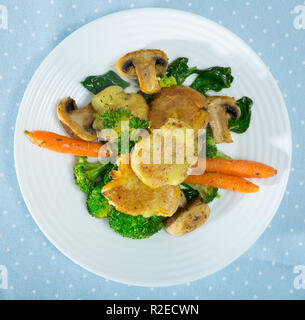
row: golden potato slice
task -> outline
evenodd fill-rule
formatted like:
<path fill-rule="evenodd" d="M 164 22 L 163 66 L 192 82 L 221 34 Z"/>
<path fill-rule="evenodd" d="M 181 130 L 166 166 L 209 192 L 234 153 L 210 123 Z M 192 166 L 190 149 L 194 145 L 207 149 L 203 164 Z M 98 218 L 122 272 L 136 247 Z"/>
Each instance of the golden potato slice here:
<path fill-rule="evenodd" d="M 153 130 L 153 133 L 145 137 L 139 142 L 135 146 L 131 154 L 131 166 L 136 175 L 143 183 L 152 188 L 158 188 L 165 185 L 178 185 L 184 181 L 188 174 L 188 169 L 197 162 L 197 147 L 195 144 L 196 140 L 189 136 L 189 131 L 193 132 L 190 126 L 179 120 L 175 119 L 169 119 L 167 123 L 158 130 Z"/>
<path fill-rule="evenodd" d="M 174 236 L 181 236 L 194 230 L 198 228 L 206 222 L 209 216 L 210 212 L 208 205 L 203 203 L 198 197 L 189 203 L 188 203 L 186 207 L 181 209 L 171 217 L 167 219 L 164 225 L 167 232 Z"/>
<path fill-rule="evenodd" d="M 181 193 L 179 186 L 166 186 L 156 189 L 151 189 L 140 181 L 134 173 L 129 164 L 120 163 L 118 171 L 113 171 L 112 174 L 113 180 L 107 184 L 102 189 L 102 193 L 108 200 L 118 211 L 134 216 L 141 215 L 145 217 L 155 216 L 153 215 L 162 216 L 172 216 L 178 209 L 181 197 L 180 193 Z"/>
<path fill-rule="evenodd" d="M 173 118 L 181 120 L 190 126 L 196 131 L 200 129 L 204 129 L 207 125 L 208 121 L 208 113 L 202 109 L 205 105 L 206 98 L 199 92 L 191 88 L 183 86 L 173 86 L 175 87 L 163 88 L 161 91 L 152 102 L 148 117 L 149 117 L 150 125 L 152 129 L 159 128 L 163 126 L 167 122 L 169 118 Z"/>
<path fill-rule="evenodd" d="M 97 113 L 102 113 L 103 111 L 111 109 L 112 110 L 122 108 L 129 110 L 134 116 L 138 117 L 143 120 L 148 120 L 148 106 L 145 100 L 141 95 L 134 93 L 125 93 L 122 87 L 116 86 L 110 86 L 103 90 L 92 98 L 92 105 L 94 109 Z"/>

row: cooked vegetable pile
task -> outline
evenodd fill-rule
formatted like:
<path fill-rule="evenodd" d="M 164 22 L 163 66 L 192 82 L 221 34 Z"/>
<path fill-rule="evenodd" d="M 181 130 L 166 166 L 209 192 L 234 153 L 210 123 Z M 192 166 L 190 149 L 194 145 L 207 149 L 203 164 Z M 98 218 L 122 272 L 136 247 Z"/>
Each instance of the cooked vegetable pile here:
<path fill-rule="evenodd" d="M 142 120 L 138 117 L 133 116 L 130 111 L 123 109 L 119 109 L 117 110 L 109 110 L 105 111 L 99 115 L 95 121 L 95 126 L 104 129 L 111 129 L 116 130 L 117 136 L 114 140 L 118 143 L 118 148 L 117 153 L 122 154 L 128 153 L 132 149 L 136 142 L 136 129 L 147 129 L 149 126 L 149 122 L 146 120 Z M 124 135 L 129 137 L 129 140 L 131 140 L 127 146 L 122 146 L 122 138 Z M 125 130 L 121 126 L 123 121 L 129 121 L 129 129 Z"/>
<path fill-rule="evenodd" d="M 107 218 L 110 228 L 122 236 L 134 239 L 148 238 L 163 228 L 172 236 L 181 236 L 198 228 L 206 222 L 210 214 L 209 203 L 220 197 L 217 190 L 222 189 L 245 193 L 254 193 L 259 191 L 259 186 L 246 179 L 251 178 L 270 178 L 278 173 L 274 168 L 258 162 L 243 160 L 235 160 L 218 149 L 218 144 L 233 142 L 233 134 L 244 134 L 250 126 L 253 101 L 248 97 L 241 97 L 238 101 L 233 97 L 214 95 L 223 89 L 229 88 L 234 80 L 230 67 L 216 66 L 204 69 L 189 65 L 189 58 L 179 57 L 169 64 L 167 55 L 161 50 L 144 49 L 128 53 L 118 61 L 116 67 L 120 75 L 134 82 L 134 87 L 139 89 L 137 93 L 128 93 L 123 90 L 132 85 L 112 70 L 100 75 L 88 76 L 81 84 L 94 95 L 90 103 L 80 109 L 72 98 L 66 97 L 59 102 L 57 108 L 58 118 L 69 137 L 46 131 L 25 132 L 26 136 L 35 144 L 43 148 L 76 156 L 74 168 L 75 183 L 87 197 L 86 206 L 90 215 L 97 219 Z M 187 162 L 185 154 L 183 163 L 152 162 L 138 161 L 143 155 L 148 154 L 156 139 L 161 143 L 158 148 L 162 159 L 165 159 L 165 137 L 159 132 L 166 132 L 167 137 L 175 140 L 177 150 L 187 150 L 187 131 L 192 128 L 195 138 L 199 138 L 201 129 L 206 129 L 206 142 L 203 146 L 195 145 L 196 158 L 191 162 Z M 205 172 L 200 174 L 191 174 L 190 170 L 205 163 Z M 189 86 L 184 85 L 191 75 L 196 75 Z M 174 136 L 177 129 L 181 130 L 183 137 Z M 103 161 L 89 161 L 88 157 L 98 158 Z"/>
<path fill-rule="evenodd" d="M 94 163 L 88 162 L 86 157 L 79 157 L 74 167 L 74 172 L 75 182 L 82 192 L 84 192 L 87 196 L 87 208 L 90 215 L 96 218 L 109 218 L 109 224 L 112 229 L 123 236 L 135 239 L 141 239 L 149 237 L 163 228 L 162 217 L 153 216 L 149 218 L 145 218 L 141 216 L 133 216 L 127 215 L 116 210 L 101 193 L 102 187 L 112 180 L 109 174 L 117 166 L 110 164 L 102 164 L 99 162 Z"/>

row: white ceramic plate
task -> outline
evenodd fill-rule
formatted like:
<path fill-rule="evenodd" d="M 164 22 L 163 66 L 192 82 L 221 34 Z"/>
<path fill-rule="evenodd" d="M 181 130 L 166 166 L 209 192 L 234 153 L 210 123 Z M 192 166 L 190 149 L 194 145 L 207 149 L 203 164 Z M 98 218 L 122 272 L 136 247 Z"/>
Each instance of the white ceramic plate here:
<path fill-rule="evenodd" d="M 74 262 L 95 273 L 109 279 L 129 284 L 145 286 L 163 286 L 183 283 L 201 278 L 223 268 L 241 255 L 255 242 L 265 229 L 278 209 L 288 180 L 291 156 L 291 134 L 289 120 L 285 105 L 275 80 L 261 60 L 247 45 L 231 32 L 216 23 L 196 15 L 180 11 L 164 9 L 138 9 L 113 14 L 94 21 L 76 31 L 55 48 L 37 70 L 26 91 L 17 119 L 15 139 L 15 161 L 18 179 L 27 206 L 37 224 L 52 243 Z M 35 147 L 23 135 L 24 130 L 47 130 L 64 134 L 56 116 L 56 103 L 66 95 L 75 98 L 79 105 L 85 105 L 92 97 L 79 82 L 89 75 L 103 73 L 114 67 L 116 60 L 127 52 L 144 47 L 161 49 L 168 53 L 171 60 L 179 56 L 190 57 L 190 64 L 203 68 L 218 65 L 231 67 L 235 80 L 231 89 L 220 92 L 239 98 L 245 94 L 254 100 L 253 117 L 250 129 L 243 136 L 233 135 L 235 143 L 224 147 L 224 151 L 237 158 L 261 161 L 277 168 L 280 173 L 273 179 L 257 182 L 262 186 L 259 194 L 250 195 L 222 192 L 222 197 L 211 204 L 211 217 L 205 225 L 192 233 L 179 238 L 172 237 L 164 231 L 148 239 L 139 241 L 123 238 L 109 228 L 107 220 L 96 220 L 88 215 L 85 204 L 85 197 L 75 185 L 72 171 L 74 160 L 72 156 L 55 153 Z"/>

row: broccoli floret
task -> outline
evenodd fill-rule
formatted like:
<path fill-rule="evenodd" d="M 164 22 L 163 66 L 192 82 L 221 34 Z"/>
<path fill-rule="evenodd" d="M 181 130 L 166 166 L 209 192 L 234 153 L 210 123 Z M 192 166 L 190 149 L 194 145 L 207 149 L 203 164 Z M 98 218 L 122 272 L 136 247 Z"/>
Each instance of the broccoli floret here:
<path fill-rule="evenodd" d="M 90 215 L 99 218 L 104 218 L 108 215 L 111 210 L 115 209 L 109 204 L 107 199 L 101 194 L 101 188 L 113 179 L 108 174 L 117 166 L 111 163 L 107 164 L 103 164 L 99 162 L 95 163 L 91 163 L 87 161 L 87 157 L 78 157 L 78 161 L 74 167 L 74 171 L 75 181 L 82 191 L 88 195 L 87 202 L 87 208 Z"/>
<path fill-rule="evenodd" d="M 165 88 L 178 85 L 177 84 L 177 81 L 175 77 L 171 75 L 172 76 L 167 76 L 166 74 L 162 74 L 158 79 L 159 85 L 161 88 Z"/>
<path fill-rule="evenodd" d="M 108 167 L 108 164 L 104 164 L 99 162 L 93 163 L 91 163 L 87 161 L 87 157 L 78 157 L 78 160 L 74 167 L 74 172 L 75 182 L 84 193 L 89 194 L 90 194 L 95 187 L 98 180 L 101 176 L 102 175 L 104 170 Z"/>
<path fill-rule="evenodd" d="M 208 126 L 206 130 L 206 158 L 212 159 L 215 158 L 225 158 L 230 159 L 232 158 L 228 156 L 222 152 L 218 150 L 217 146 L 216 146 L 210 126 Z"/>
<path fill-rule="evenodd" d="M 108 166 L 103 173 L 102 182 L 101 180 L 102 186 L 103 186 L 110 182 L 112 179 L 109 174 L 112 172 L 110 171 L 117 170 L 117 168 L 118 168 L 116 164 L 109 164 Z"/>
<path fill-rule="evenodd" d="M 111 211 L 113 210 L 113 206 L 109 204 L 107 199 L 101 194 L 101 186 L 96 186 L 93 190 L 88 197 L 87 202 L 87 208 L 91 216 L 95 217 L 96 218 L 106 218 Z"/>
<path fill-rule="evenodd" d="M 200 185 L 195 189 L 197 189 L 202 200 L 205 204 L 207 204 L 213 201 L 218 195 L 218 190 L 219 189 L 204 185 Z"/>
<path fill-rule="evenodd" d="M 105 129 L 112 129 L 116 131 L 118 138 L 118 153 L 129 153 L 132 148 L 135 144 L 135 141 L 129 141 L 129 150 L 122 150 L 121 145 L 121 141 L 123 136 L 129 135 L 129 140 L 134 140 L 134 133 L 136 129 L 147 129 L 149 126 L 149 122 L 146 120 L 142 120 L 138 117 L 133 116 L 130 111 L 125 109 L 121 108 L 116 110 L 107 110 L 100 114 L 98 118 L 102 123 L 102 127 Z M 122 131 L 121 126 L 121 121 L 129 121 L 129 132 L 125 131 Z"/>
<path fill-rule="evenodd" d="M 112 229 L 116 232 L 125 237 L 136 239 L 140 239 L 147 238 L 151 236 L 159 231 L 163 228 L 162 218 L 157 216 L 153 216 L 148 218 L 145 218 L 141 216 L 132 216 L 113 210 L 108 214 L 109 224 Z"/>
<path fill-rule="evenodd" d="M 214 141 L 214 139 L 212 133 L 212 132 L 209 126 L 208 126 L 206 130 L 206 157 L 209 158 L 215 158 L 217 154 L 217 147 Z"/>

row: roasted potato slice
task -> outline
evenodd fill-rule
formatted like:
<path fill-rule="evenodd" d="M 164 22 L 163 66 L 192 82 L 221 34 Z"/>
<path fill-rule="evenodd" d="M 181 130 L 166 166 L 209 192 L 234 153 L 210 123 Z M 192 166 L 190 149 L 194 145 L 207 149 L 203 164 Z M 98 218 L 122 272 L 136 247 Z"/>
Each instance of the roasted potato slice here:
<path fill-rule="evenodd" d="M 162 127 L 168 120 L 170 118 L 178 119 L 184 122 L 197 131 L 206 127 L 208 122 L 208 112 L 202 109 L 205 105 L 206 98 L 202 94 L 191 88 L 183 86 L 173 86 L 175 87 L 163 88 L 156 96 L 151 105 L 148 117 L 149 116 L 150 125 L 152 129 L 156 129 Z"/>
<path fill-rule="evenodd" d="M 92 105 L 95 111 L 99 114 L 107 110 L 115 110 L 121 108 L 128 110 L 133 114 L 131 115 L 138 117 L 143 120 L 148 120 L 148 106 L 145 100 L 141 95 L 134 93 L 125 93 L 122 87 L 116 86 L 110 86 L 103 90 L 92 98 Z M 98 130 L 102 129 L 97 119 L 94 123 L 93 127 Z"/>
<path fill-rule="evenodd" d="M 170 234 L 174 236 L 181 236 L 194 230 L 198 228 L 206 222 L 209 216 L 210 212 L 208 205 L 203 203 L 199 198 L 195 198 L 183 208 L 181 208 L 171 217 L 166 220 L 164 224 L 166 231 Z"/>
<path fill-rule="evenodd" d="M 121 160 L 118 170 L 111 173 L 113 180 L 107 184 L 102 189 L 102 193 L 108 200 L 118 211 L 134 216 L 141 215 L 145 217 L 149 217 L 154 215 L 161 216 L 172 216 L 177 210 L 179 206 L 181 197 L 180 193 L 181 193 L 179 186 L 165 186 L 155 189 L 150 188 L 139 180 L 131 168 L 129 164 L 124 164 Z"/>
<path fill-rule="evenodd" d="M 188 175 L 188 171 L 197 161 L 197 147 L 193 145 L 196 140 L 192 140 L 188 135 L 187 129 L 192 129 L 188 125 L 176 119 L 169 119 L 169 121 L 157 131 L 157 130 L 137 143 L 131 154 L 131 167 L 139 179 L 145 184 L 151 188 L 159 188 L 165 185 L 178 185 L 184 181 Z"/>

